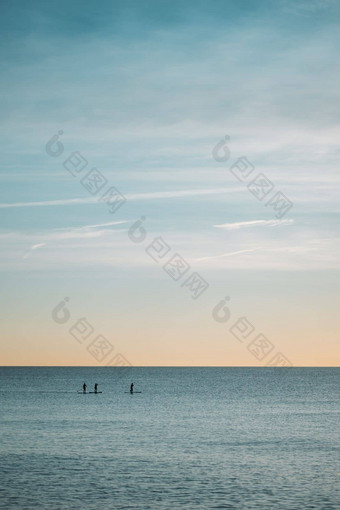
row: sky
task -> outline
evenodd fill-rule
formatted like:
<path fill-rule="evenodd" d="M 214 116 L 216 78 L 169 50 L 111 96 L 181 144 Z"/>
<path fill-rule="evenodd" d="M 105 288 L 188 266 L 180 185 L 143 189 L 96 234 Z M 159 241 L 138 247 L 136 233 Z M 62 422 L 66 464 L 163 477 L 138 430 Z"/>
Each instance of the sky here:
<path fill-rule="evenodd" d="M 201 1 L 126 0 L 33 2 L 3 1 L 1 5 L 1 93 L 0 148 L 2 156 L 0 197 L 1 365 L 23 365 L 278 366 L 334 366 L 339 364 L 339 157 L 340 113 L 338 52 L 340 28 L 340 3 L 332 0 Z"/>

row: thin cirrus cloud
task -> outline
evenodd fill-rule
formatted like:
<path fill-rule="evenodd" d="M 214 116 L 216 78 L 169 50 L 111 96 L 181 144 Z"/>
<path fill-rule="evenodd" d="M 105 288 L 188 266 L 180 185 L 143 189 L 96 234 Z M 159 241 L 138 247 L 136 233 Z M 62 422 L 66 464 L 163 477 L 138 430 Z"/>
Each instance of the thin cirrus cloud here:
<path fill-rule="evenodd" d="M 261 246 L 248 247 L 244 243 L 244 249 L 236 250 L 231 249 L 229 252 L 217 253 L 193 259 L 195 262 L 204 264 L 204 268 L 218 268 L 251 269 L 259 268 L 263 269 L 290 270 L 306 270 L 339 269 L 339 243 L 337 239 L 327 238 L 302 239 L 299 241 L 295 238 L 291 239 L 283 239 L 279 241 L 265 240 L 261 239 Z M 217 245 L 213 248 L 217 251 L 218 247 Z M 234 242 L 233 247 L 238 246 Z"/>
<path fill-rule="evenodd" d="M 195 259 L 198 263 L 199 262 L 210 260 L 214 260 L 228 257 L 232 256 L 246 253 L 250 253 L 261 249 L 261 247 L 256 247 L 256 248 L 240 250 L 231 252 L 224 253 L 224 254 L 203 257 Z"/>
<path fill-rule="evenodd" d="M 119 221 L 107 222 L 105 223 L 85 225 L 81 227 L 75 227 L 68 229 L 71 231 L 81 231 L 95 229 L 102 228 L 106 229 L 105 228 L 118 225 L 129 223 L 129 220 L 123 220 Z M 63 231 L 67 229 L 63 228 L 59 228 L 61 229 L 54 229 L 58 231 Z"/>
<path fill-rule="evenodd" d="M 23 255 L 22 259 L 26 259 L 30 256 L 33 251 L 38 250 L 38 249 L 43 247 L 46 246 L 46 243 L 38 243 L 33 245 L 32 245 L 27 252 Z"/>
<path fill-rule="evenodd" d="M 125 197 L 128 200 L 145 200 L 177 198 L 181 198 L 197 196 L 225 194 L 235 192 L 235 189 L 222 188 L 218 189 L 212 188 L 214 189 L 199 189 L 185 190 L 163 191 L 140 193 L 126 194 Z M 9 208 L 32 207 L 54 206 L 88 204 L 94 204 L 98 203 L 98 198 L 88 197 L 90 198 L 76 198 L 44 201 L 28 202 L 24 202 L 4 203 L 0 204 L 0 208 Z"/>
<path fill-rule="evenodd" d="M 282 220 L 256 220 L 240 222 L 227 223 L 218 225 L 214 225 L 215 228 L 219 228 L 229 230 L 237 230 L 245 228 L 260 227 L 274 227 L 292 225 L 295 221 L 292 219 L 286 219 Z"/>
<path fill-rule="evenodd" d="M 85 225 L 81 227 L 57 229 L 53 229 L 53 232 L 43 233 L 37 233 L 32 235 L 15 232 L 3 234 L 0 237 L 8 240 L 17 245 L 17 246 L 23 243 L 25 244 L 32 239 L 37 240 L 37 239 L 47 241 L 45 242 L 35 243 L 29 247 L 22 257 L 22 259 L 27 259 L 34 251 L 47 246 L 52 243 L 70 240 L 87 240 L 102 237 L 107 233 L 117 229 L 110 228 L 128 223 L 128 220 L 121 220 L 123 221 L 118 221 L 89 225 Z"/>
<path fill-rule="evenodd" d="M 55 229 L 51 232 L 46 234 L 41 234 L 45 236 L 47 240 L 54 241 L 72 239 L 83 239 L 100 237 L 109 231 L 118 230 L 110 228 L 118 225 L 122 225 L 130 222 L 127 220 L 117 221 L 83 226 L 81 227 L 72 227 L 59 229 Z M 47 243 L 33 245 L 37 248 Z"/>

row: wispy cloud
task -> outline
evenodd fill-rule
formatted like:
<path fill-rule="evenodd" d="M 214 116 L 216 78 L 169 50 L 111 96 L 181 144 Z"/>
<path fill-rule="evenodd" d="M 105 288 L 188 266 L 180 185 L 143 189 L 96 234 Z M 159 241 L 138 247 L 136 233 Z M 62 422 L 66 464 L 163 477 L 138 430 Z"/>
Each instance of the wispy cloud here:
<path fill-rule="evenodd" d="M 253 252 L 261 249 L 261 247 L 256 247 L 256 248 L 240 250 L 239 251 L 229 252 L 223 254 L 212 256 L 203 257 L 195 259 L 197 261 L 201 261 L 219 259 L 224 258 L 241 254 Z"/>
<path fill-rule="evenodd" d="M 32 252 L 56 242 L 61 241 L 61 242 L 69 240 L 83 240 L 96 239 L 104 236 L 108 232 L 115 231 L 111 227 L 128 223 L 131 223 L 127 220 L 118 221 L 86 225 L 79 227 L 73 227 L 58 229 L 54 229 L 50 232 L 38 232 L 31 235 L 19 232 L 8 232 L 0 235 L 0 239 L 7 240 L 16 243 L 20 246 L 24 245 L 31 240 L 43 239 L 45 242 L 34 243 L 24 254 L 21 258 L 25 260 L 31 256 Z"/>
<path fill-rule="evenodd" d="M 228 188 L 221 188 L 219 189 L 197 189 L 185 190 L 163 191 L 140 193 L 125 194 L 126 200 L 147 200 L 181 198 L 208 195 L 217 195 L 235 192 L 235 188 L 232 189 Z M 77 205 L 82 204 L 99 204 L 98 198 L 88 197 L 90 198 L 77 198 L 30 202 L 26 202 L 4 203 L 0 204 L 0 208 L 38 207 L 49 206 Z"/>
<path fill-rule="evenodd" d="M 11 208 L 32 207 L 55 206 L 70 205 L 87 204 L 92 203 L 96 203 L 97 200 L 90 198 L 76 198 L 72 199 L 62 199 L 45 201 L 25 202 L 4 203 L 0 204 L 0 208 Z"/>
<path fill-rule="evenodd" d="M 281 226 L 290 225 L 294 223 L 294 219 L 286 219 L 284 220 L 258 220 L 239 222 L 227 223 L 218 225 L 214 225 L 215 228 L 220 228 L 230 230 L 237 230 L 242 228 L 261 227 L 274 227 Z"/>
<path fill-rule="evenodd" d="M 33 245 L 31 248 L 31 250 L 35 250 L 40 248 L 46 245 L 46 243 L 40 243 Z"/>
<path fill-rule="evenodd" d="M 25 259 L 27 259 L 33 251 L 34 251 L 44 246 L 46 246 L 46 243 L 39 243 L 32 245 L 28 251 L 24 254 L 22 258 Z"/>
<path fill-rule="evenodd" d="M 53 240 L 82 239 L 85 239 L 101 237 L 108 231 L 112 232 L 114 229 L 110 228 L 112 227 L 125 224 L 131 222 L 128 220 L 123 220 L 121 221 L 116 221 L 104 223 L 86 225 L 79 227 L 72 227 L 61 229 L 54 229 L 51 233 L 45 234 L 48 239 Z"/>
<path fill-rule="evenodd" d="M 79 231 L 95 229 L 101 228 L 104 229 L 107 227 L 129 223 L 130 223 L 130 220 L 123 220 L 119 221 L 116 221 L 104 223 L 96 224 L 85 225 L 80 227 L 71 227 L 67 229 L 63 228 L 55 229 L 57 231 L 62 231 L 66 230 L 75 231 Z"/>

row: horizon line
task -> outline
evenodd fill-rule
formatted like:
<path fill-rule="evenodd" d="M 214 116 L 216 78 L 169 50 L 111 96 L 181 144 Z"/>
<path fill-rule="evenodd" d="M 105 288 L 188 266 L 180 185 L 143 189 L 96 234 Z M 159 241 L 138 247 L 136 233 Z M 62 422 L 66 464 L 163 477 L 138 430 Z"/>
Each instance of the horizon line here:
<path fill-rule="evenodd" d="M 258 369 L 265 368 L 340 368 L 340 365 L 315 365 L 273 366 L 261 365 L 263 366 L 251 365 L 145 365 L 111 366 L 85 365 L 0 365 L 0 368 L 119 368 L 123 369 L 142 368 L 260 368 Z"/>

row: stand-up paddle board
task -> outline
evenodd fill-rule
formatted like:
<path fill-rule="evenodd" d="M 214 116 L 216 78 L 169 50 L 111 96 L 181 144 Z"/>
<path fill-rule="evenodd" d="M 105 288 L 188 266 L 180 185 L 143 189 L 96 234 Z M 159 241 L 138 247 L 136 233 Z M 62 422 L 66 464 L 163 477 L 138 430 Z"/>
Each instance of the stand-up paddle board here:
<path fill-rule="evenodd" d="M 123 393 L 131 393 L 129 394 L 139 393 L 139 394 L 143 392 L 139 391 L 135 391 L 131 392 L 132 391 L 126 391 Z"/>
<path fill-rule="evenodd" d="M 93 391 L 91 392 L 77 391 L 78 394 L 97 394 L 102 393 L 102 391 L 94 392 Z"/>

